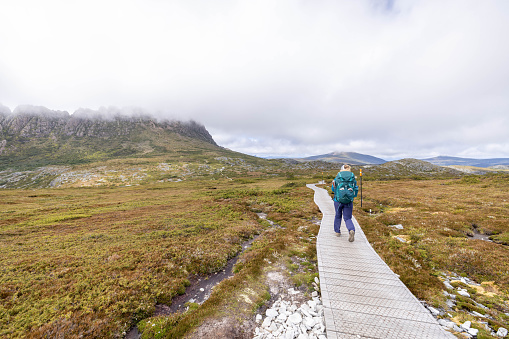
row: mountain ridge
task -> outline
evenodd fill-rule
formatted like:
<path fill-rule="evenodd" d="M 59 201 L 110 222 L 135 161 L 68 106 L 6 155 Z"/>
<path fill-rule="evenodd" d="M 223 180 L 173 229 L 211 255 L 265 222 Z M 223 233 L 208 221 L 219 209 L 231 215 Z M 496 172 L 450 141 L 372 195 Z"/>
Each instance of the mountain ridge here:
<path fill-rule="evenodd" d="M 362 154 L 354 152 L 332 152 L 327 154 L 312 156 L 295 160 L 302 161 L 315 161 L 319 160 L 336 163 L 347 163 L 351 165 L 375 165 L 382 164 L 388 161 L 369 155 Z"/>
<path fill-rule="evenodd" d="M 110 114 L 105 116 L 99 112 L 83 109 L 77 111 L 72 115 L 65 111 L 53 111 L 44 107 L 28 106 L 20 106 L 12 112 L 0 111 L 0 168 L 13 167 L 35 167 L 50 164 L 69 164 L 135 156 L 162 154 L 180 149 L 190 148 L 221 149 L 204 126 L 192 120 L 185 122 L 174 120 L 158 120 L 152 116 L 139 112 L 128 116 L 120 110 L 110 110 Z"/>
<path fill-rule="evenodd" d="M 128 125 L 142 124 L 146 127 L 167 129 L 182 135 L 203 140 L 217 146 L 211 135 L 204 126 L 192 120 L 185 122 L 174 120 L 165 120 L 159 121 L 153 116 L 146 114 L 137 114 L 127 115 L 120 110 L 106 117 L 99 112 L 86 109 L 79 109 L 72 115 L 65 111 L 53 111 L 43 107 L 29 106 L 19 106 L 10 114 L 6 114 L 0 111 L 0 137 L 22 137 L 44 137 L 52 133 L 62 133 L 68 136 L 87 137 L 111 137 L 113 132 L 119 135 L 129 134 L 133 127 Z M 122 129 L 118 128 L 122 123 Z"/>
<path fill-rule="evenodd" d="M 509 158 L 494 158 L 484 159 L 466 158 L 447 156 L 439 156 L 431 158 L 420 159 L 440 166 L 451 166 L 455 165 L 464 166 L 471 166 L 476 167 L 487 168 L 495 166 L 509 166 Z"/>

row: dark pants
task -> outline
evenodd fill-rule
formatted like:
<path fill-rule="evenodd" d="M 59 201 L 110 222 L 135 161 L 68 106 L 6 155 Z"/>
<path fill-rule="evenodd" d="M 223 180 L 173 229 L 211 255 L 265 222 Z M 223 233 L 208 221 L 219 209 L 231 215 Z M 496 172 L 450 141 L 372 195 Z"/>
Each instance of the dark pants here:
<path fill-rule="evenodd" d="M 356 231 L 352 220 L 353 202 L 347 204 L 343 204 L 334 200 L 334 205 L 336 213 L 334 221 L 334 231 L 339 234 L 340 230 L 341 220 L 343 217 L 348 231 Z"/>

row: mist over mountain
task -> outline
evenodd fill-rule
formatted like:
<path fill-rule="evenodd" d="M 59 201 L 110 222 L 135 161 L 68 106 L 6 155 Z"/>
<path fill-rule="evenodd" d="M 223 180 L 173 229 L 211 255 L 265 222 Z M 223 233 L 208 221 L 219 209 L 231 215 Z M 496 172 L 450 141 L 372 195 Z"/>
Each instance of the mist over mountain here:
<path fill-rule="evenodd" d="M 19 106 L 12 112 L 4 107 L 0 107 L 0 168 L 10 167 L 37 166 L 49 164 L 72 164 L 120 157 L 151 156 L 173 151 L 177 145 L 194 142 L 209 145 L 204 147 L 219 148 L 206 128 L 193 120 L 186 122 L 164 120 L 160 121 L 139 109 L 123 110 L 112 108 L 95 111 L 81 108 L 72 115 L 65 111 L 55 111 L 39 106 Z"/>
<path fill-rule="evenodd" d="M 198 139 L 216 145 L 215 141 L 204 126 L 192 120 L 187 122 L 165 120 L 161 121 L 140 109 L 132 109 L 104 108 L 97 111 L 86 109 L 79 109 L 72 115 L 65 111 L 54 111 L 41 106 L 26 106 L 17 107 L 12 113 L 0 109 L 0 135 L 6 139 L 20 139 L 28 137 L 42 138 L 51 135 L 64 135 L 70 137 L 98 137 L 107 138 L 115 136 L 127 135 L 139 128 L 162 128 L 186 136 Z"/>

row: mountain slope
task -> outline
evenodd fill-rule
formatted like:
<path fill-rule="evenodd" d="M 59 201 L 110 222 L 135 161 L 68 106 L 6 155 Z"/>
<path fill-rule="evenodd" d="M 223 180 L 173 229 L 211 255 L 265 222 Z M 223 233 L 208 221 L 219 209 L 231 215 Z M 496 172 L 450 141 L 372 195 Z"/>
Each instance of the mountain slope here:
<path fill-rule="evenodd" d="M 314 161 L 319 160 L 336 163 L 346 163 L 352 165 L 380 164 L 387 162 L 383 159 L 372 156 L 353 152 L 333 152 L 331 153 L 308 157 L 301 159 L 297 159 L 303 161 Z"/>
<path fill-rule="evenodd" d="M 73 116 L 66 112 L 54 111 L 41 107 L 24 106 L 18 108 L 11 114 L 0 113 L 0 169 L 11 168 L 31 168 L 48 165 L 70 165 L 118 158 L 151 157 L 169 153 L 214 150 L 221 149 L 215 142 L 205 127 L 195 122 L 165 121 L 160 122 L 149 116 L 137 115 L 129 116 L 118 114 L 105 118 L 86 110 L 77 111 Z"/>

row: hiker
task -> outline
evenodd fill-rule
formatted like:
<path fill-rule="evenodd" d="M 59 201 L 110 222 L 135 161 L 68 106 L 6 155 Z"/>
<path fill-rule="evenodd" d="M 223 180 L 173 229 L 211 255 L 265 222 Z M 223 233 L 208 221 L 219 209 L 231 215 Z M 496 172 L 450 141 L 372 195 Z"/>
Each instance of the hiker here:
<path fill-rule="evenodd" d="M 358 192 L 358 187 L 356 182 L 355 175 L 351 172 L 351 168 L 348 164 L 344 164 L 341 168 L 336 177 L 332 182 L 331 190 L 334 195 L 333 199 L 336 212 L 334 222 L 334 230 L 337 236 L 341 235 L 340 229 L 342 217 L 345 221 L 346 226 L 349 233 L 349 241 L 353 243 L 355 234 L 355 228 L 352 221 L 353 201 Z"/>

